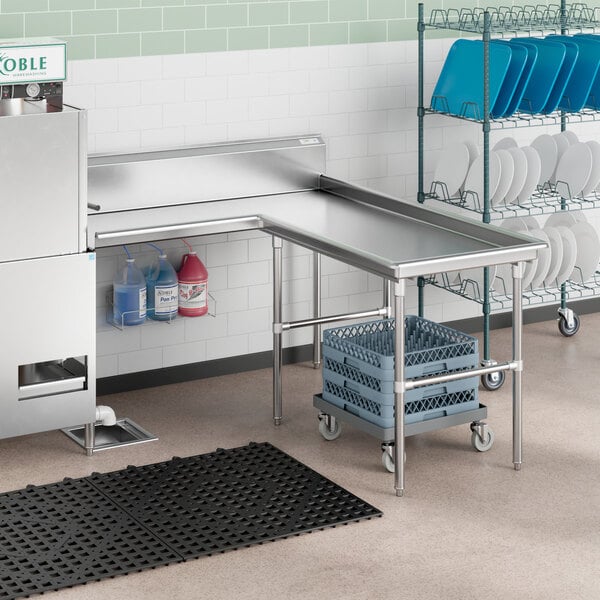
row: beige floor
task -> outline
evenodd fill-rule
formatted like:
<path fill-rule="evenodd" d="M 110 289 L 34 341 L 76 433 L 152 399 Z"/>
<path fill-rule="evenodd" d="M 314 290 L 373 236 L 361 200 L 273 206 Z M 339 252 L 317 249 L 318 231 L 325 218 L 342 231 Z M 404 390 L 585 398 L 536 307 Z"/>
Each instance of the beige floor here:
<path fill-rule="evenodd" d="M 245 444 L 252 440 L 273 443 L 384 511 L 382 518 L 57 592 L 48 597 L 58 600 L 251 599 L 405 599 L 416 600 L 491 599 L 598 600 L 600 590 L 600 315 L 582 316 L 582 331 L 570 340 L 559 335 L 554 322 L 526 326 L 525 342 L 524 413 L 524 464 L 522 472 L 512 470 L 510 384 L 497 393 L 481 392 L 481 400 L 490 407 L 488 420 L 496 435 L 496 445 L 487 453 L 477 453 L 470 447 L 468 426 L 460 426 L 407 440 L 406 497 L 395 498 L 391 476 L 382 469 L 377 441 L 348 426 L 337 441 L 325 442 L 319 435 L 311 395 L 320 390 L 320 373 L 305 364 L 284 368 L 285 423 L 276 430 L 270 423 L 270 370 L 192 382 L 101 398 L 122 416 L 128 416 L 160 437 L 158 442 L 104 452 L 88 459 L 59 431 L 0 442 L 2 464 L 1 491 L 109 470 Z M 496 359 L 509 359 L 510 329 L 494 332 L 493 347 Z"/>

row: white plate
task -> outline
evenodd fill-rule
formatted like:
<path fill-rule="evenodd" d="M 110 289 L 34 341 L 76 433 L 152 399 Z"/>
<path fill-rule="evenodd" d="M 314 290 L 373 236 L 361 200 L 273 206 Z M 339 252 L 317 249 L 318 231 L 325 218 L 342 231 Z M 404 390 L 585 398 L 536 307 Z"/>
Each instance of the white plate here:
<path fill-rule="evenodd" d="M 515 201 L 522 190 L 527 177 L 527 159 L 523 150 L 517 147 L 508 149 L 513 158 L 513 167 L 514 165 L 513 179 L 510 187 L 505 196 L 505 204 L 509 204 Z"/>
<path fill-rule="evenodd" d="M 555 169 L 550 179 L 552 183 L 556 183 L 556 170 L 561 159 L 563 155 L 570 146 L 569 139 L 563 135 L 561 135 L 565 132 L 561 132 L 552 136 L 555 141 L 557 145 L 557 161 Z"/>
<path fill-rule="evenodd" d="M 579 222 L 572 226 L 570 230 L 574 234 L 577 244 L 577 256 L 574 271 L 571 278 L 575 281 L 583 283 L 592 277 L 598 267 L 598 263 L 600 259 L 600 241 L 597 233 L 594 227 L 590 224 L 586 222 Z"/>
<path fill-rule="evenodd" d="M 521 148 L 527 159 L 527 175 L 524 185 L 515 202 L 521 204 L 528 201 L 536 189 L 540 179 L 541 167 L 541 160 L 539 154 L 535 148 L 526 146 L 526 147 Z"/>
<path fill-rule="evenodd" d="M 571 230 L 563 226 L 557 226 L 556 229 L 559 233 L 562 239 L 563 245 L 563 255 L 561 265 L 559 271 L 556 276 L 556 282 L 559 286 L 570 278 L 573 272 L 577 257 L 577 244 L 576 239 Z"/>
<path fill-rule="evenodd" d="M 458 143 L 447 146 L 440 154 L 434 173 L 434 177 L 433 181 L 442 182 L 446 185 L 450 197 L 455 197 L 463 184 L 469 168 L 470 155 L 467 146 L 463 143 Z"/>
<path fill-rule="evenodd" d="M 492 150 L 507 150 L 511 148 L 517 148 L 518 146 L 517 142 L 511 137 L 506 137 L 501 139 L 493 146 Z"/>
<path fill-rule="evenodd" d="M 541 287 L 550 267 L 551 261 L 551 250 L 549 246 L 547 248 L 538 250 L 537 261 L 537 265 L 534 276 L 531 282 L 531 288 L 534 289 Z M 546 233 L 541 229 L 529 229 L 528 234 L 549 244 L 550 240 Z"/>
<path fill-rule="evenodd" d="M 470 160 L 469 164 L 470 166 L 479 155 L 479 151 L 477 145 L 473 142 L 471 140 L 467 140 L 464 142 L 469 152 Z"/>
<path fill-rule="evenodd" d="M 549 239 L 551 258 L 549 268 L 544 281 L 544 285 L 547 287 L 554 287 L 556 284 L 556 277 L 560 270 L 562 264 L 563 254 L 563 245 L 562 238 L 558 230 L 554 227 L 546 225 L 543 229 Z"/>
<path fill-rule="evenodd" d="M 558 193 L 565 198 L 573 198 L 579 196 L 589 180 L 592 170 L 592 153 L 591 149 L 587 144 L 578 142 L 568 147 L 565 152 L 559 160 L 555 175 L 557 189 Z"/>
<path fill-rule="evenodd" d="M 467 175 L 464 186 L 465 196 L 467 205 L 476 208 L 483 209 L 484 201 L 483 162 L 484 157 L 481 153 L 472 164 Z M 501 165 L 499 157 L 496 153 L 490 152 L 489 159 L 489 198 L 492 199 L 497 190 L 500 179 L 501 171 Z"/>
<path fill-rule="evenodd" d="M 496 154 L 500 160 L 501 167 L 500 170 L 500 180 L 496 191 L 491 198 L 491 205 L 495 206 L 503 202 L 513 180 L 515 167 L 514 166 L 514 160 L 511 153 L 507 150 L 499 149 L 501 150 L 493 150 L 490 154 Z"/>
<path fill-rule="evenodd" d="M 561 135 L 566 138 L 570 145 L 572 145 L 579 142 L 578 136 L 571 130 L 566 130 L 562 132 L 561 131 Z"/>
<path fill-rule="evenodd" d="M 554 173 L 555 172 L 558 160 L 558 149 L 556 141 L 551 135 L 543 134 L 534 139 L 531 146 L 537 150 L 541 160 L 541 169 L 540 178 L 538 182 L 541 185 L 549 181 Z"/>
<path fill-rule="evenodd" d="M 597 188 L 600 183 L 600 143 L 594 140 L 592 140 L 585 143 L 589 146 L 592 153 L 592 169 L 588 181 L 582 191 L 582 196 L 586 197 L 592 193 Z"/>
<path fill-rule="evenodd" d="M 496 285 L 493 288 L 498 292 L 503 293 L 505 286 L 508 293 L 512 293 L 512 279 L 511 264 L 499 265 L 497 276 L 503 280 L 504 284 Z M 529 230 L 525 221 L 520 218 L 511 218 L 501 222 L 500 226 L 508 230 L 527 234 Z M 525 263 L 525 268 L 522 283 L 523 289 L 527 289 L 531 284 L 537 269 L 537 259 Z"/>
<path fill-rule="evenodd" d="M 525 216 L 520 218 L 520 221 L 524 223 L 527 228 L 528 232 L 529 231 L 540 229 L 540 227 L 539 223 L 535 217 L 531 216 Z"/>
<path fill-rule="evenodd" d="M 585 216 L 581 215 L 580 211 L 559 211 L 549 216 L 545 224 L 547 226 L 557 227 L 558 226 L 562 226 L 570 228 L 574 225 L 580 220 L 585 220 Z"/>
<path fill-rule="evenodd" d="M 483 297 L 484 290 L 483 279 L 483 268 L 477 268 L 459 272 L 456 282 L 461 281 L 464 287 L 464 291 L 469 295 L 481 300 Z M 492 265 L 489 269 L 489 286 L 490 290 L 493 288 L 493 284 L 497 273 L 497 267 Z"/>

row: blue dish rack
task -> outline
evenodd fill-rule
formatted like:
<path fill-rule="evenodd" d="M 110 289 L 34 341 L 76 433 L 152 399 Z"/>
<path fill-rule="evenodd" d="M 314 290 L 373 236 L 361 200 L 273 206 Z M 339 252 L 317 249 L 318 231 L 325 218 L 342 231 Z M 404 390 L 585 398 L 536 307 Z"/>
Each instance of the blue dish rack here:
<path fill-rule="evenodd" d="M 323 332 L 323 393 L 314 397 L 314 404 L 321 412 L 320 432 L 327 440 L 335 439 L 341 431 L 338 421 L 345 421 L 377 437 L 384 442 L 383 464 L 391 471 L 389 446 L 394 438 L 394 347 L 395 319 L 384 319 L 348 326 L 328 329 Z M 420 317 L 410 315 L 405 318 L 405 375 L 407 379 L 415 379 L 433 375 L 475 368 L 479 365 L 478 340 L 474 337 Z M 405 396 L 405 423 L 407 436 L 472 421 L 478 423 L 488 415 L 486 407 L 479 404 L 478 391 L 479 378 L 476 376 L 444 383 L 425 386 L 408 391 Z M 472 439 L 478 451 L 483 448 Z M 330 418 L 335 417 L 333 430 Z"/>
<path fill-rule="evenodd" d="M 325 330 L 323 337 L 323 398 L 341 408 L 381 427 L 394 427 L 394 341 L 395 319 L 386 319 L 356 325 Z M 406 350 L 405 373 L 408 380 L 429 375 L 477 367 L 479 362 L 478 339 L 437 323 L 415 316 L 407 316 L 405 320 L 406 325 L 405 344 Z M 448 383 L 417 388 L 406 393 L 405 401 L 405 423 L 411 423 L 478 408 L 478 377 L 472 377 Z"/>

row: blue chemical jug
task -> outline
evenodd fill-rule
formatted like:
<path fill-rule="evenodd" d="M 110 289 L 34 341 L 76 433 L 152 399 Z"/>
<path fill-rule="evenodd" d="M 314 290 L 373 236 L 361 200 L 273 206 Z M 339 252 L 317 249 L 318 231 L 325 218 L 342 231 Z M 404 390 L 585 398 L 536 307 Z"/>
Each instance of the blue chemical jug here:
<path fill-rule="evenodd" d="M 113 320 L 117 326 L 128 326 L 142 324 L 146 318 L 147 301 L 146 292 L 146 283 L 145 278 L 141 270 L 136 266 L 134 258 L 128 258 L 125 267 L 118 271 L 113 281 Z"/>
<path fill-rule="evenodd" d="M 166 254 L 162 253 L 158 256 L 158 260 L 148 271 L 146 277 L 148 300 L 147 307 L 148 317 L 154 320 L 165 321 L 170 321 L 176 317 L 178 310 L 178 278 L 175 270 L 168 260 Z"/>

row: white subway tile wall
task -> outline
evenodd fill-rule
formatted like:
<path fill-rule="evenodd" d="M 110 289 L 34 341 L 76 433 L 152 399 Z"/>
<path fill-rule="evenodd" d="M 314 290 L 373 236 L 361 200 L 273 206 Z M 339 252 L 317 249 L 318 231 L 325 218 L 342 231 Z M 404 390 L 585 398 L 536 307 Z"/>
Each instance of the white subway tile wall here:
<path fill-rule="evenodd" d="M 327 173 L 413 202 L 417 192 L 417 50 L 415 41 L 363 44 L 76 61 L 70 64 L 65 101 L 89 109 L 89 152 L 117 152 L 312 132 L 321 133 L 327 144 Z M 272 344 L 271 323 L 271 239 L 260 232 L 244 232 L 190 239 L 209 271 L 209 289 L 215 301 L 211 306 L 216 316 L 180 319 L 171 324 L 153 323 L 120 331 L 106 324 L 106 300 L 115 270 L 125 257 L 121 248 L 102 249 L 98 253 L 98 372 L 101 377 L 269 350 Z M 324 315 L 377 307 L 382 301 L 382 280 L 327 258 L 322 259 L 322 308 Z M 310 251 L 284 244 L 284 320 L 308 317 L 312 312 L 312 260 Z M 469 139 L 481 145 L 480 127 L 440 117 L 426 119 L 425 152 L 426 186 L 431 179 L 439 151 L 450 142 Z M 480 306 L 429 286 L 426 290 L 426 317 L 441 321 L 480 315 Z M 426 102 L 429 97 L 452 39 L 429 40 L 425 48 Z M 310 344 L 313 331 L 306 329 L 285 334 L 285 345 Z M 176 268 L 186 248 L 177 239 L 163 244 Z M 143 245 L 130 248 L 142 267 L 151 264 L 155 252 Z M 510 131 L 524 145 L 543 131 L 539 128 Z M 598 127 L 573 126 L 583 140 L 598 136 Z M 408 311 L 416 312 L 416 286 L 409 285 Z M 507 133 L 492 132 L 493 142 Z"/>

